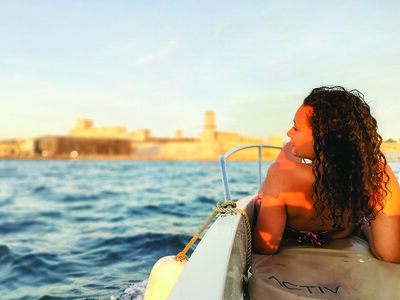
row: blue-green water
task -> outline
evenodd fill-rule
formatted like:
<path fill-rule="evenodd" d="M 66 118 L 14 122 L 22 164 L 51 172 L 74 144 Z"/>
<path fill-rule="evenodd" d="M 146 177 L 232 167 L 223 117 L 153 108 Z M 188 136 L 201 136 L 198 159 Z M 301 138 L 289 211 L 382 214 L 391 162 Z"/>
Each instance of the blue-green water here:
<path fill-rule="evenodd" d="M 82 161 L 0 161 L 0 299 L 141 299 L 147 279 L 154 263 L 162 256 L 178 254 L 209 217 L 215 204 L 224 200 L 218 163 L 184 162 L 104 162 Z M 256 163 L 231 163 L 228 170 L 233 186 L 232 194 L 235 200 L 256 192 L 258 171 Z M 400 162 L 391 166 L 399 178 Z M 263 174 L 269 165 L 265 164 Z"/>
<path fill-rule="evenodd" d="M 218 163 L 184 162 L 104 162 L 82 161 L 0 161 L 0 299 L 108 299 L 112 298 L 140 299 L 147 279 L 154 263 L 161 257 L 179 253 L 212 213 L 212 206 L 224 200 Z M 233 193 L 237 199 L 254 192 L 257 188 L 257 166 L 253 163 L 233 163 L 230 167 L 231 180 L 237 183 Z"/>

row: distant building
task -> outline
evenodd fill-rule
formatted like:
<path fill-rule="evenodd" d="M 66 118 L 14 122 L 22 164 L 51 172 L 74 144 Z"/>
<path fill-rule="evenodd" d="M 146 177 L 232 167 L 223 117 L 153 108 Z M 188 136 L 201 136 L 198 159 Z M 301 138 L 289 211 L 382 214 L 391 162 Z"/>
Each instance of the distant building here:
<path fill-rule="evenodd" d="M 126 140 L 117 139 L 79 138 L 47 136 L 35 139 L 35 152 L 40 154 L 43 157 L 70 158 L 77 158 L 109 156 L 127 156 L 131 154 L 130 142 Z"/>
<path fill-rule="evenodd" d="M 212 111 L 206 111 L 203 130 L 200 134 L 199 138 L 184 138 L 181 129 L 177 130 L 174 138 L 160 138 L 152 137 L 150 129 L 142 129 L 132 132 L 127 132 L 124 127 L 94 127 L 92 120 L 78 119 L 75 128 L 68 131 L 68 138 L 105 139 L 125 140 L 130 142 L 130 154 L 132 159 L 176 160 L 216 160 L 227 151 L 235 147 L 250 144 L 267 144 L 263 139 L 245 138 L 236 133 L 220 132 L 216 131 L 215 113 Z M 257 150 L 249 150 L 245 152 L 237 155 L 232 159 L 243 160 L 253 160 L 258 158 Z M 276 156 L 278 151 L 274 150 L 263 150 L 264 159 L 273 160 Z M 267 142 L 272 142 L 276 146 L 282 146 L 284 141 L 280 138 L 272 138 Z"/>
<path fill-rule="evenodd" d="M 134 132 L 127 132 L 125 128 L 120 126 L 112 127 L 103 127 L 97 128 L 93 126 L 93 122 L 91 120 L 81 119 L 76 120 L 76 126 L 68 132 L 68 137 L 91 138 L 98 138 L 102 139 L 106 138 L 111 139 L 125 139 L 133 141 L 143 141 L 147 140 L 151 138 L 151 134 L 150 130 L 146 129 L 140 129 Z"/>
<path fill-rule="evenodd" d="M 0 157 L 8 158 L 12 158 L 17 157 L 26 158 L 33 157 L 35 154 L 35 145 L 34 147 L 35 142 L 34 139 L 27 139 L 23 140 L 8 140 L 0 142 Z"/>
<path fill-rule="evenodd" d="M 236 133 L 220 132 L 216 131 L 215 113 L 208 110 L 205 114 L 204 127 L 198 139 L 194 139 L 182 138 L 182 133 L 176 134 L 176 139 L 161 139 L 153 138 L 139 142 L 134 140 L 132 143 L 132 155 L 138 159 L 142 158 L 170 160 L 200 160 L 213 161 L 218 160 L 220 156 L 235 147 L 251 144 L 268 144 L 262 139 L 245 138 Z M 259 157 L 256 149 L 251 149 L 233 156 L 232 159 L 237 160 L 255 160 Z M 266 160 L 274 160 L 278 153 L 276 150 L 263 150 L 263 158 Z M 279 138 L 274 138 L 273 141 L 275 146 L 283 146 L 283 140 Z"/>

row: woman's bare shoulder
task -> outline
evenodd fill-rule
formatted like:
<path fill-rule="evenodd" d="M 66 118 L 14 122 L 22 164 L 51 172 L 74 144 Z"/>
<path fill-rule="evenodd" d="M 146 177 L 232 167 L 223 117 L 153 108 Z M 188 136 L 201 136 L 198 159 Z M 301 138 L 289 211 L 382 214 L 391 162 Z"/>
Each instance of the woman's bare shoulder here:
<path fill-rule="evenodd" d="M 279 160 L 281 161 L 276 161 L 269 167 L 267 178 L 281 185 L 292 185 L 310 183 L 311 185 L 314 180 L 314 177 L 311 164 L 305 164 L 288 160 Z"/>
<path fill-rule="evenodd" d="M 270 167 L 268 172 L 270 172 L 277 175 L 279 174 L 288 175 L 303 175 L 306 173 L 312 174 L 312 165 L 310 164 L 306 164 L 289 160 L 279 160 L 274 162 L 273 162 Z"/>

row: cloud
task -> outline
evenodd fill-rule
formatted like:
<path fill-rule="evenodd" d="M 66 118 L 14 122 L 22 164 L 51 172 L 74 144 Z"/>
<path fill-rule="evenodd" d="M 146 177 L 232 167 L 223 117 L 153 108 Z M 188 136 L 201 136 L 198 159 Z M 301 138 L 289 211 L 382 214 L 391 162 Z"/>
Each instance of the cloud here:
<path fill-rule="evenodd" d="M 177 47 L 177 42 L 175 41 L 169 41 L 167 45 L 155 53 L 147 55 L 141 57 L 136 60 L 136 64 L 141 65 L 139 64 L 144 64 L 152 61 L 161 59 L 169 55 L 174 52 Z"/>

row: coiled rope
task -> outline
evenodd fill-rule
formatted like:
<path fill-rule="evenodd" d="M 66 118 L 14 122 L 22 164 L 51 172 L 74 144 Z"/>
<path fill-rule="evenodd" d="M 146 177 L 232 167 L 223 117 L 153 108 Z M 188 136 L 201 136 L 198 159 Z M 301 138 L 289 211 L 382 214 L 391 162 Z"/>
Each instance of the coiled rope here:
<path fill-rule="evenodd" d="M 199 231 L 199 232 L 195 234 L 191 240 L 186 246 L 175 258 L 178 261 L 182 261 L 186 259 L 186 254 L 188 250 L 192 247 L 201 234 L 207 227 L 215 217 L 216 215 L 221 214 L 233 214 L 240 213 L 244 218 L 246 229 L 246 270 L 250 265 L 251 261 L 251 257 L 252 249 L 251 251 L 252 239 L 252 235 L 250 223 L 247 214 L 244 210 L 236 208 L 236 203 L 232 201 L 228 201 L 221 204 L 218 204 L 213 208 L 214 212 L 211 217 L 210 217 Z"/>

